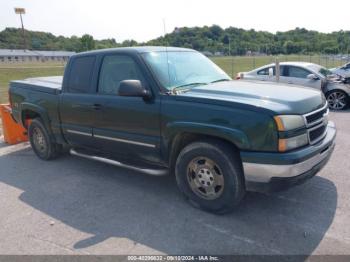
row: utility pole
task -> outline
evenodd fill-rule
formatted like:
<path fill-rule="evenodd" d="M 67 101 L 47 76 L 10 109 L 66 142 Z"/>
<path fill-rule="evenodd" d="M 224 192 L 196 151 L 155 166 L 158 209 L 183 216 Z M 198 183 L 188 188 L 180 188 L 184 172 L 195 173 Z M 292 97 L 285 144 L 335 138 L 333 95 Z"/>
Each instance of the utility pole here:
<path fill-rule="evenodd" d="M 234 78 L 233 74 L 234 70 L 234 65 L 233 56 L 231 54 L 231 39 L 229 36 L 229 58 L 231 58 L 231 77 Z"/>
<path fill-rule="evenodd" d="M 276 69 L 275 67 L 276 82 L 279 82 L 280 78 L 280 62 L 278 57 L 276 57 L 275 63 Z"/>
<path fill-rule="evenodd" d="M 25 14 L 25 8 L 14 8 L 15 12 L 15 13 L 20 15 L 21 24 L 22 28 L 23 44 L 23 49 L 26 50 L 27 48 L 26 40 L 25 35 L 24 27 L 23 23 L 22 14 Z"/>

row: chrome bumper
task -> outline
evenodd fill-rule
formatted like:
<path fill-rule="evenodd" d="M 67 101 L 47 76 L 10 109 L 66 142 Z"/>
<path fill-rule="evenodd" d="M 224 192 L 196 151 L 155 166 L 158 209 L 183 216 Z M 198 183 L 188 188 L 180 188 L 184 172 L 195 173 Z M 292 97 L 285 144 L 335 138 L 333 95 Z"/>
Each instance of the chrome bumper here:
<path fill-rule="evenodd" d="M 336 132 L 334 124 L 331 121 L 328 125 L 326 139 L 332 142 L 326 146 L 317 154 L 301 162 L 293 164 L 285 165 L 266 164 L 258 163 L 243 162 L 243 168 L 245 176 L 245 180 L 248 182 L 269 183 L 272 178 L 289 178 L 298 176 L 307 172 L 312 169 L 323 161 L 329 157 L 333 150 L 335 145 L 335 138 Z"/>

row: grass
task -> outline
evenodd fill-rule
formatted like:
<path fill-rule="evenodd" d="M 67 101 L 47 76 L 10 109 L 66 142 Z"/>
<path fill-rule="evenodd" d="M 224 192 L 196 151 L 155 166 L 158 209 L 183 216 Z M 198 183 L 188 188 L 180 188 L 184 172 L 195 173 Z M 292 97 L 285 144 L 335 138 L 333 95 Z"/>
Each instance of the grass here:
<path fill-rule="evenodd" d="M 8 100 L 8 96 L 7 92 L 9 83 L 12 80 L 17 80 L 32 77 L 48 76 L 57 75 L 62 75 L 64 70 L 64 65 L 61 63 L 50 63 L 37 63 L 15 64 L 0 64 L 0 103 L 6 103 Z M 210 58 L 228 74 L 233 77 L 239 72 L 245 71 L 249 71 L 253 69 L 275 61 L 275 56 L 248 57 L 236 56 L 234 57 L 216 57 Z M 320 64 L 328 68 L 338 66 L 345 63 L 345 61 L 338 60 L 320 56 L 312 56 L 291 55 L 287 56 L 280 56 L 279 61 L 305 61 Z"/>
<path fill-rule="evenodd" d="M 13 80 L 18 80 L 33 77 L 47 76 L 58 75 L 62 75 L 65 67 L 61 64 L 47 63 L 41 63 L 39 64 L 0 64 L 0 103 L 7 103 L 8 99 L 8 90 L 9 82 Z"/>

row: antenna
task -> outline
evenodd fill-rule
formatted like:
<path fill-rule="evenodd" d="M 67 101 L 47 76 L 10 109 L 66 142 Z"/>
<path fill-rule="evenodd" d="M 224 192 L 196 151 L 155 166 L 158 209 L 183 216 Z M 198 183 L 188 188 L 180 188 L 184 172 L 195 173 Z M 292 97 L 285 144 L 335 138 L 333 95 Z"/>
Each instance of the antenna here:
<path fill-rule="evenodd" d="M 168 41 L 167 43 L 165 36 L 166 38 L 166 22 L 164 17 L 163 19 L 163 25 L 164 33 L 165 47 L 166 57 L 166 61 L 168 76 L 168 84 L 170 87 L 170 74 L 168 54 L 168 50 L 167 45 L 168 47 Z"/>

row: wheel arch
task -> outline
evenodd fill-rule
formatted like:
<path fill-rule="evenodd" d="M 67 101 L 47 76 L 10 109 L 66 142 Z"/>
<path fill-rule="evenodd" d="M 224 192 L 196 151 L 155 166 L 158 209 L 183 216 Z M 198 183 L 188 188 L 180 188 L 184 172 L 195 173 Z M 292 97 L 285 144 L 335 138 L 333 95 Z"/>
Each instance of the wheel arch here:
<path fill-rule="evenodd" d="M 21 106 L 21 124 L 26 128 L 28 128 L 27 124 L 27 120 L 29 119 L 33 119 L 39 117 L 43 122 L 46 128 L 48 128 L 50 122 L 46 110 L 36 105 L 28 103 L 22 103 Z"/>
<path fill-rule="evenodd" d="M 181 128 L 178 124 L 172 131 L 173 131 L 167 140 L 167 152 L 168 150 L 167 159 L 170 170 L 174 171 L 173 170 L 178 156 L 182 149 L 189 144 L 198 141 L 206 140 L 219 141 L 227 144 L 231 146 L 233 151 L 238 152 L 242 149 L 251 147 L 246 136 L 243 132 L 239 130 L 210 125 L 202 125 L 204 124 L 197 125 L 192 123 L 189 125 L 181 125 Z"/>
<path fill-rule="evenodd" d="M 344 92 L 347 96 L 349 99 L 350 95 L 350 88 L 346 87 L 345 85 L 337 84 L 330 84 L 332 85 L 328 85 L 325 89 L 324 92 L 327 97 L 327 93 L 328 94 L 333 91 L 340 91 Z"/>

